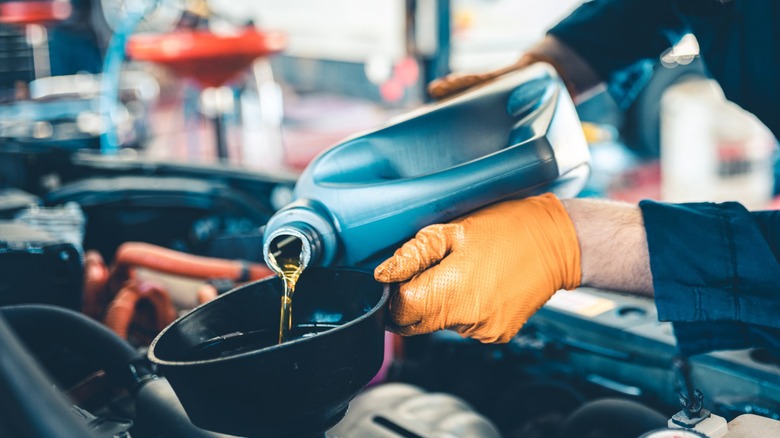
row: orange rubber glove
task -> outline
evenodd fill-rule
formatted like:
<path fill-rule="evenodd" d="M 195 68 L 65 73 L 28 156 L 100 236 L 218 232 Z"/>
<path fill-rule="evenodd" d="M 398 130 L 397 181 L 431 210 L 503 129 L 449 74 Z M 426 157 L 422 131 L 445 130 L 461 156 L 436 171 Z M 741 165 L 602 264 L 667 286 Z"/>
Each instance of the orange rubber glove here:
<path fill-rule="evenodd" d="M 529 56 L 523 56 L 518 61 L 511 65 L 487 72 L 467 74 L 463 73 L 452 73 L 441 78 L 436 79 L 429 84 L 427 89 L 429 95 L 435 99 L 440 100 L 466 90 L 486 83 L 494 79 L 532 64 L 538 60 Z"/>
<path fill-rule="evenodd" d="M 504 75 L 524 68 L 538 62 L 546 62 L 554 67 L 566 85 L 569 92 L 572 96 L 577 96 L 582 92 L 602 81 L 597 73 L 573 50 L 551 35 L 547 35 L 533 46 L 514 63 L 505 67 L 482 73 L 471 74 L 453 73 L 435 80 L 428 85 L 428 94 L 435 99 L 442 99 L 484 84 Z"/>
<path fill-rule="evenodd" d="M 559 289 L 575 289 L 581 282 L 580 250 L 574 226 L 561 202 L 552 194 L 501 203 L 483 209 L 447 224 L 436 224 L 425 228 L 376 268 L 374 277 L 382 283 L 401 282 L 398 292 L 391 296 L 389 307 L 394 330 L 403 335 L 421 334 L 443 329 L 449 329 L 484 342 L 508 342 L 529 318 Z"/>

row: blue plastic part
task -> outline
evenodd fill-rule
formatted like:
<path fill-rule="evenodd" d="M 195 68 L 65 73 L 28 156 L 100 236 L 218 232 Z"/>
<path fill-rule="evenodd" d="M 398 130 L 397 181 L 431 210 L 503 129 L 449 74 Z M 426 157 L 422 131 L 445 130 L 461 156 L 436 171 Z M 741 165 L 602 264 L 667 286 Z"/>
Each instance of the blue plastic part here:
<path fill-rule="evenodd" d="M 120 96 L 120 83 L 121 69 L 125 59 L 125 51 L 128 39 L 133 33 L 145 16 L 157 6 L 157 0 L 138 0 L 126 3 L 135 6 L 130 8 L 118 25 L 108 44 L 104 60 L 101 82 L 100 112 L 104 125 L 100 140 L 101 153 L 107 155 L 117 154 L 121 145 L 118 138 L 116 127 L 116 121 Z"/>
<path fill-rule="evenodd" d="M 576 112 L 563 84 L 550 65 L 535 65 L 476 90 L 441 103 L 422 108 L 379 129 L 350 138 L 319 155 L 305 170 L 299 179 L 294 194 L 299 201 L 319 205 L 323 222 L 329 222 L 334 233 L 323 246 L 335 244 L 337 248 L 324 248 L 325 258 L 312 257 L 311 264 L 373 268 L 392 250 L 429 224 L 449 221 L 466 213 L 497 201 L 551 191 L 563 197 L 575 196 L 582 188 L 589 174 L 589 153 Z M 300 207 L 294 203 L 278 212 L 266 227 L 266 236 L 300 218 L 295 212 Z"/>

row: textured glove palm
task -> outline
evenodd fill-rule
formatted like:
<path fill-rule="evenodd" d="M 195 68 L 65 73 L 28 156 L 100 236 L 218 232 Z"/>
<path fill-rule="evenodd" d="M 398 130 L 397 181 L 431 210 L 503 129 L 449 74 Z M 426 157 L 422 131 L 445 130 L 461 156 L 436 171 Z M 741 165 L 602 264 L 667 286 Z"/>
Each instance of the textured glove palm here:
<path fill-rule="evenodd" d="M 442 329 L 451 329 L 465 336 L 485 342 L 508 342 L 522 326 L 557 290 L 576 288 L 581 282 L 580 251 L 574 227 L 564 207 L 554 195 L 545 195 L 493 205 L 447 224 L 439 224 L 426 227 L 374 270 L 376 279 L 384 283 L 401 282 L 398 292 L 391 297 L 389 307 L 395 330 L 404 335 L 422 334 Z"/>

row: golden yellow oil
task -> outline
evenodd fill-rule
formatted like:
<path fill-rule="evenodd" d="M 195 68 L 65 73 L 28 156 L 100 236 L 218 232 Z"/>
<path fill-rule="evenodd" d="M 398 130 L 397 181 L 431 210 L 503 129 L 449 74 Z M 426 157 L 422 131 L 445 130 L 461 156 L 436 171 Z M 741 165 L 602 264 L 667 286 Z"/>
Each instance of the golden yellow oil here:
<path fill-rule="evenodd" d="M 281 299 L 280 314 L 279 337 L 278 342 L 282 343 L 288 338 L 288 334 L 292 327 L 292 302 L 296 284 L 303 270 L 300 260 L 296 258 L 288 258 L 277 260 L 272 258 L 272 261 L 276 262 L 276 266 L 271 266 L 283 280 L 284 288 L 284 293 Z"/>

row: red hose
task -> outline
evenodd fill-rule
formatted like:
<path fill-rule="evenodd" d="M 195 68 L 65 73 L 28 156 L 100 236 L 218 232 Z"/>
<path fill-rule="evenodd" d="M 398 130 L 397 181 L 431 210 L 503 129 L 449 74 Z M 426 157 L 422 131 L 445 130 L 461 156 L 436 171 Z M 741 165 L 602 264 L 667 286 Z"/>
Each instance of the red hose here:
<path fill-rule="evenodd" d="M 131 325 L 134 321 L 140 326 L 159 331 L 176 319 L 176 311 L 169 295 L 163 287 L 146 281 L 140 281 L 132 274 L 135 268 L 145 268 L 153 271 L 197 279 L 227 279 L 237 282 L 255 280 L 274 275 L 265 265 L 191 255 L 145 243 L 135 242 L 126 242 L 118 248 L 112 270 L 108 272 L 98 253 L 87 255 L 85 268 L 87 273 L 84 308 L 86 314 L 100 319 L 106 306 L 106 296 L 118 291 L 105 312 L 104 323 L 122 338 L 127 339 Z M 197 292 L 198 303 L 201 304 L 216 297 L 218 291 L 212 286 L 203 287 Z M 143 300 L 149 301 L 153 310 L 152 320 L 146 312 L 138 313 L 138 303 Z"/>
<path fill-rule="evenodd" d="M 85 278 L 84 289 L 84 293 L 82 307 L 83 313 L 95 319 L 100 319 L 106 303 L 106 287 L 109 277 L 109 271 L 101 255 L 97 251 L 91 250 L 85 253 L 85 261 L 84 274 Z"/>
<path fill-rule="evenodd" d="M 115 260 L 118 270 L 126 269 L 130 267 L 142 267 L 169 274 L 202 279 L 224 278 L 239 282 L 244 281 L 256 280 L 274 275 L 272 271 L 263 264 L 247 263 L 237 261 L 203 257 L 179 252 L 146 243 L 134 242 L 128 242 L 121 245 L 117 251 Z"/>
<path fill-rule="evenodd" d="M 148 282 L 131 281 L 124 286 L 109 305 L 104 322 L 106 326 L 123 339 L 127 339 L 130 327 L 136 314 L 137 306 L 140 301 L 148 300 L 154 310 L 155 326 L 156 332 L 161 330 L 176 319 L 176 312 L 168 294 L 161 286 Z"/>

